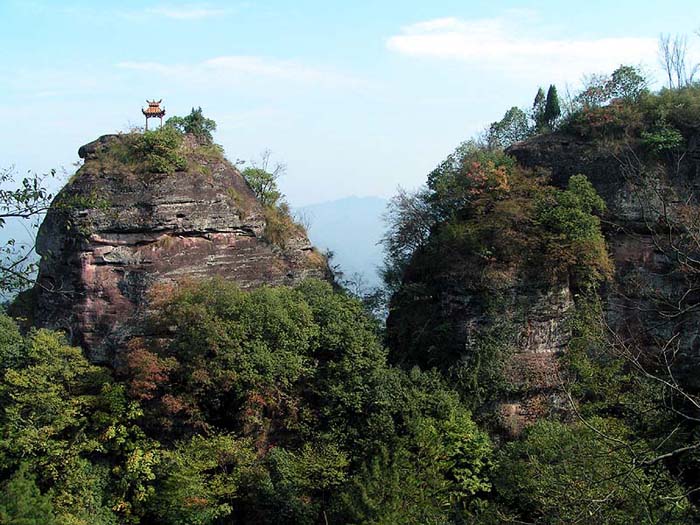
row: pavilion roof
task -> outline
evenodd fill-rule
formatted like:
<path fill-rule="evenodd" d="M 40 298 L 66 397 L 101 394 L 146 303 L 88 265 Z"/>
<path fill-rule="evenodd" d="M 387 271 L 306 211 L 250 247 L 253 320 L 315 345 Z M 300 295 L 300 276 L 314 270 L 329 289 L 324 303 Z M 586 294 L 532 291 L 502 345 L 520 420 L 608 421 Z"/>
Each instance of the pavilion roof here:
<path fill-rule="evenodd" d="M 148 117 L 161 117 L 165 115 L 165 109 L 160 107 L 162 99 L 157 101 L 151 101 L 147 100 L 148 107 L 142 110 L 143 114 Z"/>

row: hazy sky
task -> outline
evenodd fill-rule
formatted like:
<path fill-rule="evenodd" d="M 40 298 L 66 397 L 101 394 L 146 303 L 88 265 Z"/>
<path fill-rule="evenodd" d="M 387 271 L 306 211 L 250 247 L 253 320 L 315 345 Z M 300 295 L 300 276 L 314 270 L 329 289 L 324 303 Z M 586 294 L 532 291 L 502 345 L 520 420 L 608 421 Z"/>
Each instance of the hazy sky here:
<path fill-rule="evenodd" d="M 398 185 L 413 188 L 424 181 L 426 173 L 460 142 L 500 117 L 511 105 L 529 106 L 539 84 L 576 85 L 584 73 L 610 72 L 621 63 L 643 64 L 656 74 L 656 43 L 659 32 L 690 33 L 700 26 L 700 2 L 694 0 L 666 1 L 510 2 L 430 1 L 332 1 L 198 2 L 0 0 L 0 166 L 15 165 L 20 169 L 44 170 L 58 166 L 70 168 L 79 146 L 103 134 L 142 124 L 141 108 L 147 98 L 162 98 L 169 115 L 186 114 L 197 105 L 220 126 L 215 139 L 224 146 L 229 158 L 251 159 L 267 148 L 289 166 L 281 185 L 292 204 L 297 206 L 352 195 L 390 196 Z"/>

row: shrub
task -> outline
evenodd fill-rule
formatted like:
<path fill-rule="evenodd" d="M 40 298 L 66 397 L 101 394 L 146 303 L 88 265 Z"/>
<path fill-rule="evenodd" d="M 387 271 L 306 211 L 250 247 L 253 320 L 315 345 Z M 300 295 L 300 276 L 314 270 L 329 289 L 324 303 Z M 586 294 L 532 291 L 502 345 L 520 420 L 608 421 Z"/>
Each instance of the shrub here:
<path fill-rule="evenodd" d="M 650 122 L 655 124 L 662 120 L 685 135 L 695 132 L 700 128 L 700 86 L 689 86 L 679 89 L 662 89 L 658 94 L 648 96 L 643 102 L 645 112 L 649 115 Z"/>
<path fill-rule="evenodd" d="M 648 149 L 656 153 L 676 150 L 686 143 L 683 136 L 677 129 L 667 126 L 663 126 L 649 132 L 645 131 L 641 133 L 642 142 Z"/>
<path fill-rule="evenodd" d="M 565 125 L 565 129 L 587 138 L 593 139 L 631 137 L 638 136 L 641 130 L 646 129 L 645 114 L 640 104 L 632 103 L 617 99 L 606 106 L 598 107 L 586 107 L 572 114 Z"/>
<path fill-rule="evenodd" d="M 263 233 L 263 238 L 270 243 L 285 249 L 289 241 L 306 233 L 303 226 L 295 222 L 286 203 L 277 206 L 265 206 L 263 210 L 266 222 L 265 229 Z"/>
<path fill-rule="evenodd" d="M 134 160 L 142 165 L 143 170 L 150 173 L 170 173 L 183 170 L 187 167 L 186 160 L 180 154 L 179 150 L 182 143 L 182 135 L 172 127 L 164 127 L 157 130 L 145 132 L 139 135 L 132 135 L 132 140 L 130 147 Z"/>
<path fill-rule="evenodd" d="M 242 175 L 259 201 L 263 206 L 274 207 L 278 205 L 283 197 L 277 185 L 278 175 L 262 168 L 254 167 L 249 167 L 242 170 Z"/>
<path fill-rule="evenodd" d="M 569 425 L 557 422 L 539 422 L 528 430 L 523 440 L 508 444 L 499 455 L 499 469 L 495 482 L 499 497 L 518 519 L 537 524 L 590 523 L 624 524 L 633 522 L 642 524 L 663 523 L 690 523 L 689 508 L 681 487 L 674 482 L 662 466 L 657 465 L 646 468 L 636 465 L 635 454 L 649 450 L 644 442 L 635 438 L 623 424 L 613 419 L 592 418 L 587 425 L 579 423 Z"/>

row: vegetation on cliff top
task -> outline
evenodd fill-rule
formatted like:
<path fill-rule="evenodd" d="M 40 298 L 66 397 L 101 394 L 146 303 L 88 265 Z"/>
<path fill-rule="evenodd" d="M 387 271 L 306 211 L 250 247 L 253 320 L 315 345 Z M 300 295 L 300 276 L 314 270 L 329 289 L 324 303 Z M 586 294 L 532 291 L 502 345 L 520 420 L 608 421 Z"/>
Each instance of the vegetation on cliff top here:
<path fill-rule="evenodd" d="M 286 165 L 279 163 L 271 166 L 271 151 L 264 151 L 259 162 L 254 162 L 242 170 L 242 175 L 262 206 L 266 222 L 264 237 L 269 242 L 284 249 L 288 242 L 298 237 L 306 235 L 306 230 L 299 220 L 293 217 L 289 206 L 279 188 L 277 182 L 286 170 Z"/>

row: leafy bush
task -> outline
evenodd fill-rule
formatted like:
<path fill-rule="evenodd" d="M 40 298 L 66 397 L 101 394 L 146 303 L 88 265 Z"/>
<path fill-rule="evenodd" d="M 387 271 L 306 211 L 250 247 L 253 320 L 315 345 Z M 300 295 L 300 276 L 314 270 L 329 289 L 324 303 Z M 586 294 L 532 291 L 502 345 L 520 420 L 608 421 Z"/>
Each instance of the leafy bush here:
<path fill-rule="evenodd" d="M 655 125 L 660 121 L 664 121 L 670 126 L 678 130 L 685 135 L 696 132 L 700 127 L 700 86 L 688 86 L 680 89 L 662 89 L 659 93 L 646 97 L 642 102 L 644 110 L 648 117 L 650 124 Z"/>
<path fill-rule="evenodd" d="M 617 99 L 606 106 L 596 107 L 586 107 L 571 114 L 562 128 L 586 138 L 593 139 L 635 137 L 646 127 L 645 116 L 640 104 L 632 103 Z"/>
<path fill-rule="evenodd" d="M 144 171 L 151 173 L 170 173 L 183 170 L 187 167 L 186 160 L 180 155 L 179 150 L 182 143 L 182 135 L 172 127 L 164 127 L 153 131 L 147 131 L 142 134 L 131 136 L 130 148 L 135 161 L 141 163 Z"/>
<path fill-rule="evenodd" d="M 539 524 L 586 523 L 626 524 L 632 522 L 643 524 L 662 523 L 691 523 L 690 510 L 679 485 L 674 482 L 662 466 L 655 465 L 645 468 L 635 464 L 634 456 L 648 446 L 642 441 L 636 439 L 619 420 L 594 418 L 585 425 L 581 423 L 570 424 L 542 421 L 530 428 L 522 441 L 510 443 L 504 447 L 499 455 L 499 469 L 495 482 L 498 496 L 513 513 L 512 519 Z"/>
<path fill-rule="evenodd" d="M 660 153 L 668 151 L 674 151 L 681 147 L 685 142 L 683 135 L 676 129 L 671 127 L 663 126 L 649 132 L 643 131 L 641 134 L 642 141 L 646 148 L 656 153 Z"/>

